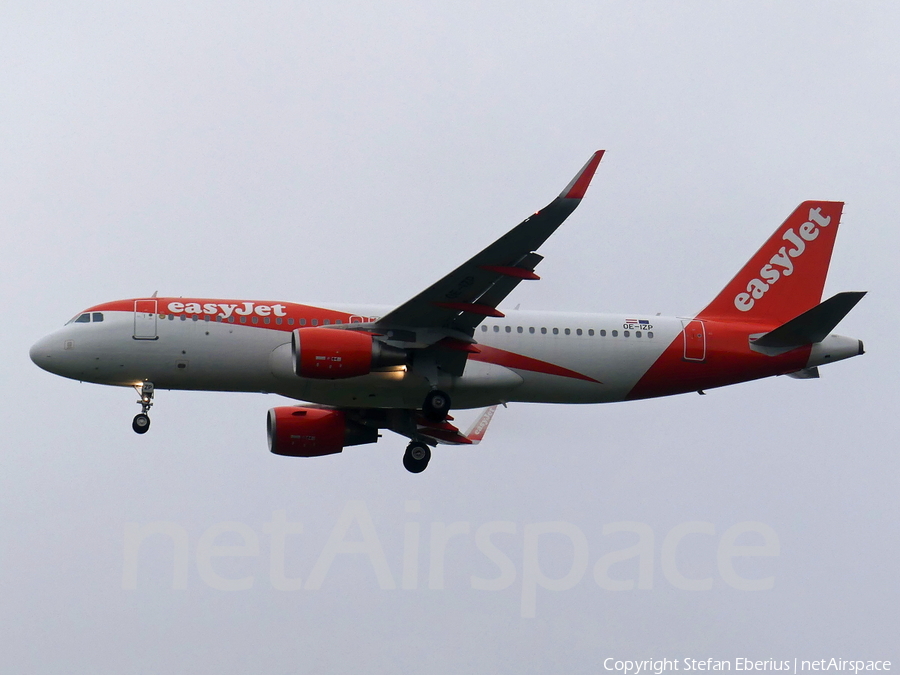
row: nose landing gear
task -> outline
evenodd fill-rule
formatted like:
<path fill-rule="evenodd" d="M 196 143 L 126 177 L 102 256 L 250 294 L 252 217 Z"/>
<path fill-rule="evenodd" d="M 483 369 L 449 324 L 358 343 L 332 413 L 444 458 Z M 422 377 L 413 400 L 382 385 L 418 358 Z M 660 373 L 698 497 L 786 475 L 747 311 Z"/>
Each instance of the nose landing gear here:
<path fill-rule="evenodd" d="M 431 457 L 431 450 L 427 444 L 417 441 L 413 441 L 408 445 L 403 458 L 403 465 L 410 473 L 419 473 L 425 470 Z"/>
<path fill-rule="evenodd" d="M 132 427 L 135 432 L 139 434 L 146 433 L 149 429 L 150 423 L 150 419 L 148 415 L 143 413 L 139 413 L 133 418 Z"/>
<path fill-rule="evenodd" d="M 147 413 L 153 404 L 154 390 L 154 385 L 150 382 L 143 382 L 139 387 L 135 385 L 135 389 L 139 394 L 141 399 L 136 402 L 141 405 L 141 412 L 135 416 L 132 423 L 132 427 L 135 432 L 139 434 L 145 433 L 149 430 L 150 424 L 150 419 Z"/>

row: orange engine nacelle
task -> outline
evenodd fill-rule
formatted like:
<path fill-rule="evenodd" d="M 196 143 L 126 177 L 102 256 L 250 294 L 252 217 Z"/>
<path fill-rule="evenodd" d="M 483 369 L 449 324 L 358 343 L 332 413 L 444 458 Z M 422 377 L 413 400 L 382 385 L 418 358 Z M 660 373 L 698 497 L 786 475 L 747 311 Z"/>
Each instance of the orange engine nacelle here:
<path fill-rule="evenodd" d="M 346 446 L 377 442 L 378 431 L 348 419 L 343 410 L 293 407 L 280 407 L 269 410 L 267 422 L 269 449 L 273 454 L 298 457 L 312 457 L 338 453 Z"/>
<path fill-rule="evenodd" d="M 406 362 L 407 355 L 404 350 L 377 341 L 369 334 L 348 330 L 315 327 L 295 329 L 292 335 L 292 360 L 295 374 L 301 377 L 320 379 L 341 379 L 369 374 L 374 369 L 402 365 Z"/>

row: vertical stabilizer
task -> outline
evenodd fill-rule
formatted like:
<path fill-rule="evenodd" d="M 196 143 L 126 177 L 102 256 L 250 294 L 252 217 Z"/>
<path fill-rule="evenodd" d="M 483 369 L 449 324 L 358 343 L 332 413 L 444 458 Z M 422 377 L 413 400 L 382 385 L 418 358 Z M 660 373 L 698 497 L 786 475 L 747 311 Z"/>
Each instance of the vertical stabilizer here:
<path fill-rule="evenodd" d="M 705 319 L 744 320 L 755 323 L 783 324 L 820 303 L 843 207 L 843 202 L 807 201 L 798 207 L 722 291 L 696 318 Z"/>

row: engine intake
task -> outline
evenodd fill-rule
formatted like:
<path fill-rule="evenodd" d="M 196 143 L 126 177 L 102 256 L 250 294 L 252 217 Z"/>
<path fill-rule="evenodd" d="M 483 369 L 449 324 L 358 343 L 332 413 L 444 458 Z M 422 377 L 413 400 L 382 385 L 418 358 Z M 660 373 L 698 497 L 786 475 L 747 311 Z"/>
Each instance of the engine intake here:
<path fill-rule="evenodd" d="M 312 457 L 340 453 L 344 447 L 377 442 L 378 430 L 348 419 L 345 410 L 295 407 L 279 407 L 268 410 L 267 428 L 269 448 L 272 453 L 285 456 L 302 457 Z"/>
<path fill-rule="evenodd" d="M 316 327 L 295 329 L 292 334 L 292 358 L 293 370 L 297 376 L 318 379 L 340 379 L 366 375 L 376 369 L 394 366 L 404 365 L 407 360 L 407 354 L 405 350 L 387 345 L 375 339 L 371 335 L 355 331 Z"/>

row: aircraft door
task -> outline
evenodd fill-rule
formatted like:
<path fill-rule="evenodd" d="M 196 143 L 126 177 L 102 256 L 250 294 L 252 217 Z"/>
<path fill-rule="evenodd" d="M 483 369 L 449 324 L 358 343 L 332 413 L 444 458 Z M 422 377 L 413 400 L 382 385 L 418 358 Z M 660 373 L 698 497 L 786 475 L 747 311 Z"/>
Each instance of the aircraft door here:
<path fill-rule="evenodd" d="M 158 339 L 157 328 L 157 300 L 152 299 L 148 300 L 136 300 L 134 311 L 134 327 L 133 338 L 139 340 L 154 340 Z"/>
<path fill-rule="evenodd" d="M 706 354 L 706 339 L 705 326 L 702 320 L 682 320 L 684 340 L 684 360 L 691 361 L 704 362 Z"/>

